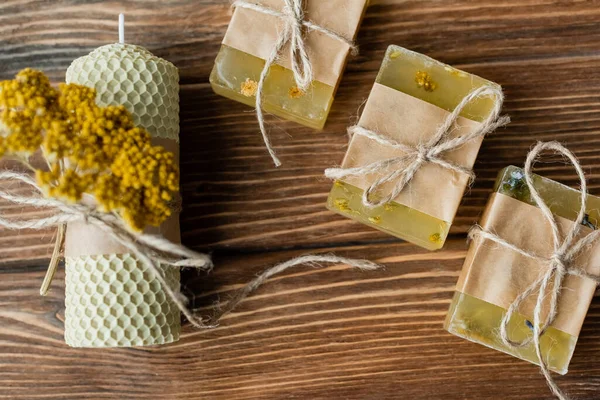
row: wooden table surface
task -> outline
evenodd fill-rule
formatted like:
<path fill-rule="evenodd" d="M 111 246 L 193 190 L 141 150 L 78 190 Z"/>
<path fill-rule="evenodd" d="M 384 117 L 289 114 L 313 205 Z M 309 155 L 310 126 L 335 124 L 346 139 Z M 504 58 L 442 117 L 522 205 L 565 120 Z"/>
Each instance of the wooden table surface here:
<path fill-rule="evenodd" d="M 116 41 L 118 11 L 127 13 L 127 39 L 175 63 L 181 70 L 183 242 L 192 248 L 213 253 L 216 267 L 212 275 L 184 272 L 183 287 L 195 307 L 207 307 L 230 294 L 269 265 L 306 253 L 327 253 L 372 259 L 387 266 L 383 272 L 357 272 L 339 264 L 319 269 L 301 267 L 274 278 L 225 319 L 217 330 L 201 331 L 185 325 L 180 343 L 156 348 L 101 350 L 70 349 L 63 343 L 64 275 L 61 269 L 47 298 L 37 295 L 53 242 L 53 232 L 0 232 L 0 398 L 19 399 L 453 399 L 548 399 L 550 394 L 537 367 L 450 335 L 441 328 L 466 251 L 465 233 L 483 209 L 498 170 L 509 164 L 521 165 L 529 148 L 538 140 L 561 140 L 577 153 L 588 174 L 591 192 L 600 195 L 600 2 L 543 0 L 419 1 L 373 0 L 358 38 L 362 53 L 350 61 L 325 130 L 319 133 L 269 116 L 272 139 L 285 165 L 275 170 L 264 148 L 252 109 L 214 95 L 207 81 L 230 17 L 227 0 L 126 1 L 42 0 L 3 0 L 0 4 L 0 79 L 8 79 L 25 66 L 42 69 L 59 83 L 71 61 L 101 45 Z M 486 139 L 475 167 L 478 179 L 461 204 L 448 244 L 442 251 L 430 253 L 327 211 L 324 206 L 330 183 L 322 177 L 324 168 L 340 163 L 346 148 L 345 127 L 355 119 L 358 106 L 367 97 L 388 44 L 398 44 L 502 84 L 506 92 L 505 109 L 514 123 Z M 568 375 L 556 380 L 575 399 L 600 399 L 600 302 L 596 297 L 586 319 Z M 553 163 L 540 169 L 548 177 L 573 185 L 577 183 L 570 167 Z M 38 212 L 0 203 L 0 213 L 11 214 Z"/>

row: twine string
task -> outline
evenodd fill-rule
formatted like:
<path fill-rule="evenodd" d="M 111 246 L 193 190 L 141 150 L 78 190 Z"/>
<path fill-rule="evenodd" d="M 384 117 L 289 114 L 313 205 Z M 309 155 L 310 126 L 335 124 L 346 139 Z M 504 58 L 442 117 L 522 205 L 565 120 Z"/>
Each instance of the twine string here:
<path fill-rule="evenodd" d="M 304 6 L 304 0 L 284 0 L 285 5 L 281 11 L 276 10 L 259 4 L 243 0 L 237 0 L 232 3 L 232 8 L 242 8 L 252 10 L 279 18 L 283 23 L 283 27 L 273 48 L 266 60 L 258 82 L 256 94 L 256 111 L 260 129 L 265 145 L 274 163 L 278 167 L 282 165 L 272 146 L 266 127 L 262 106 L 264 85 L 270 69 L 282 52 L 286 45 L 290 44 L 290 60 L 295 81 L 299 89 L 304 92 L 308 90 L 313 80 L 313 67 L 307 49 L 306 43 L 303 34 L 304 29 L 319 32 L 333 39 L 348 44 L 353 54 L 357 54 L 357 48 L 352 40 L 317 24 L 305 19 Z"/>
<path fill-rule="evenodd" d="M 539 142 L 528 154 L 524 168 L 524 177 L 531 195 L 550 227 L 552 233 L 553 251 L 550 256 L 540 255 L 520 247 L 479 226 L 474 226 L 468 234 L 471 239 L 480 238 L 488 240 L 548 267 L 524 290 L 511 303 L 501 322 L 500 335 L 504 344 L 511 348 L 522 348 L 533 343 L 539 362 L 541 371 L 544 376 L 551 391 L 559 400 L 568 400 L 568 396 L 558 386 L 552 376 L 541 349 L 541 337 L 556 319 L 561 290 L 565 277 L 569 275 L 590 279 L 600 284 L 600 276 L 588 273 L 583 267 L 574 265 L 574 260 L 600 237 L 600 231 L 596 230 L 577 240 L 586 214 L 587 196 L 587 184 L 582 167 L 572 152 L 559 143 L 554 142 Z M 579 177 L 581 194 L 580 207 L 575 221 L 564 236 L 555 216 L 536 188 L 533 181 L 532 168 L 543 151 L 551 151 L 567 158 Z M 508 325 L 514 313 L 518 311 L 522 303 L 537 292 L 537 296 L 533 314 L 532 335 L 521 341 L 510 339 Z M 548 298 L 548 309 L 544 308 Z M 548 313 L 544 319 L 544 312 Z"/>
<path fill-rule="evenodd" d="M 0 191 L 0 199 L 21 205 L 26 205 L 53 212 L 51 216 L 38 218 L 0 217 L 0 227 L 13 230 L 28 229 L 38 230 L 55 227 L 62 229 L 66 223 L 81 221 L 101 229 L 117 242 L 124 246 L 134 257 L 147 267 L 151 275 L 158 281 L 168 297 L 195 327 L 207 329 L 216 327 L 222 317 L 232 311 L 251 293 L 273 276 L 293 267 L 306 264 L 317 266 L 321 263 L 333 263 L 344 264 L 363 270 L 375 270 L 382 266 L 366 260 L 346 258 L 333 255 L 304 255 L 276 265 L 268 269 L 235 294 L 230 301 L 211 318 L 203 318 L 186 306 L 187 298 L 180 293 L 178 288 L 172 288 L 165 279 L 163 268 L 192 267 L 209 272 L 212 268 L 212 261 L 208 255 L 195 252 L 181 245 L 173 243 L 160 236 L 132 232 L 121 218 L 115 214 L 99 212 L 91 205 L 65 203 L 56 199 L 44 197 L 42 190 L 28 174 L 12 171 L 0 171 L 0 179 L 15 182 L 21 182 L 33 189 L 30 195 L 18 195 L 4 190 Z M 43 282 L 41 292 L 46 291 L 54 271 L 53 270 Z M 50 267 L 56 266 L 59 255 L 55 250 Z"/>
<path fill-rule="evenodd" d="M 420 143 L 415 146 L 399 143 L 383 136 L 379 133 L 357 125 L 353 126 L 348 129 L 350 135 L 360 135 L 368 138 L 382 145 L 399 150 L 404 154 L 397 157 L 381 160 L 362 166 L 350 168 L 330 168 L 325 170 L 325 176 L 331 179 L 341 179 L 353 176 L 367 176 L 373 174 L 383 174 L 380 178 L 376 179 L 363 193 L 362 201 L 365 206 L 371 208 L 383 205 L 395 199 L 407 186 L 413 179 L 416 173 L 427 163 L 435 164 L 445 169 L 469 176 L 470 180 L 474 180 L 474 174 L 472 170 L 447 160 L 443 157 L 444 153 L 457 149 L 477 138 L 482 137 L 500 127 L 507 125 L 510 121 L 509 116 L 500 116 L 503 100 L 503 93 L 499 87 L 483 86 L 474 90 L 464 97 L 453 111 L 438 128 L 433 136 L 426 142 Z M 452 138 L 451 135 L 460 116 L 465 107 L 474 101 L 482 98 L 491 98 L 495 99 L 493 108 L 483 122 L 473 131 L 465 135 Z M 392 190 L 387 194 L 374 199 L 376 193 L 380 192 L 381 187 L 389 182 L 395 182 Z"/>
<path fill-rule="evenodd" d="M 217 312 L 211 319 L 212 323 L 212 328 L 218 326 L 218 322 L 226 315 L 236 308 L 241 302 L 271 277 L 294 267 L 302 265 L 309 265 L 313 267 L 320 267 L 322 263 L 337 264 L 344 264 L 363 271 L 374 271 L 383 267 L 376 263 L 367 260 L 342 257 L 330 254 L 324 255 L 306 255 L 291 259 L 276 265 L 264 271 L 244 287 L 235 293 L 233 297 L 229 299 L 223 307 L 219 308 Z"/>

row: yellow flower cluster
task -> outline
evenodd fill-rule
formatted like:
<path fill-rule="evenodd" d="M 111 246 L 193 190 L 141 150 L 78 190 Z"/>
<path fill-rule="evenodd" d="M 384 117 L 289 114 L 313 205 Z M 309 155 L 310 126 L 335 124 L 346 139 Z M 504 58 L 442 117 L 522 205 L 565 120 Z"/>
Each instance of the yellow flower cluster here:
<path fill-rule="evenodd" d="M 437 87 L 437 84 L 436 84 L 428 73 L 424 71 L 418 71 L 415 76 L 415 83 L 416 81 L 418 87 L 422 88 L 426 91 L 430 92 L 434 91 Z"/>
<path fill-rule="evenodd" d="M 0 82 L 0 156 L 7 152 L 20 155 L 27 155 L 37 150 L 42 143 L 43 139 L 42 132 L 51 128 L 52 122 L 56 117 L 55 108 L 58 96 L 56 92 L 50 85 L 48 78 L 41 73 L 31 70 L 24 70 L 16 76 L 15 80 Z"/>
<path fill-rule="evenodd" d="M 158 146 L 152 146 L 150 136 L 147 131 L 135 125 L 129 112 L 122 106 L 99 107 L 95 102 L 96 94 L 95 89 L 73 84 L 62 84 L 59 90 L 54 89 L 45 75 L 38 71 L 27 69 L 20 72 L 14 80 L 0 82 L 0 156 L 5 155 L 26 159 L 41 148 L 50 168 L 36 171 L 37 182 L 50 196 L 78 203 L 85 193 L 94 196 L 102 212 L 117 212 L 134 230 L 141 230 L 147 225 L 159 226 L 172 212 L 170 206 L 179 187 L 179 169 L 173 154 Z"/>

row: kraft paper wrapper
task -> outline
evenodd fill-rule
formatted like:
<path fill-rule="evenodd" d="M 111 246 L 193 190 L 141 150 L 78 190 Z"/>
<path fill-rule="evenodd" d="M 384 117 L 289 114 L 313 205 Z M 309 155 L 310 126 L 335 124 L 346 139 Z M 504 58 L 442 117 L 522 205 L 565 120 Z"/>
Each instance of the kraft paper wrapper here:
<path fill-rule="evenodd" d="M 434 105 L 389 87 L 375 83 L 358 124 L 366 129 L 374 131 L 397 142 L 414 146 L 427 141 L 434 135 L 439 125 L 443 123 L 450 113 Z M 468 176 L 426 162 L 416 173 L 413 179 L 394 201 L 447 222 L 452 222 L 469 180 Z M 341 167 L 348 168 L 363 166 L 377 161 L 404 155 L 402 151 L 378 143 L 361 135 L 354 135 Z M 458 149 L 443 154 L 444 159 L 451 161 L 469 169 L 473 167 L 483 138 L 477 138 Z M 481 123 L 459 116 L 451 137 L 464 135 L 476 129 Z M 345 178 L 345 182 L 365 190 L 384 174 L 370 174 L 370 175 Z M 381 187 L 382 193 L 389 193 L 395 182 L 389 182 Z"/>
<path fill-rule="evenodd" d="M 471 244 L 457 286 L 457 290 L 503 308 L 507 309 L 517 296 L 539 277 L 548 267 L 488 240 L 477 237 Z M 493 193 L 480 222 L 481 226 L 525 250 L 532 251 L 539 255 L 550 256 L 553 251 L 553 246 L 550 226 L 539 208 L 499 193 Z M 577 338 L 596 288 L 595 282 L 586 278 L 567 276 L 564 281 L 558 305 L 558 314 L 552 326 Z M 591 273 L 598 273 L 600 257 L 600 245 L 595 244 L 575 260 L 575 265 L 585 268 Z M 536 292 L 520 305 L 518 312 L 533 321 L 533 311 L 537 297 Z M 575 223 L 558 215 L 556 218 L 563 234 Z M 582 226 L 580 237 L 592 232 L 590 228 Z M 548 303 L 545 304 L 543 318 L 547 315 Z"/>
<path fill-rule="evenodd" d="M 284 24 L 280 18 L 252 10 L 241 8 L 236 8 L 225 36 L 223 44 L 263 59 L 267 59 L 272 51 L 283 28 Z M 367 0 L 306 0 L 305 19 L 315 23 L 347 38 L 354 39 L 366 8 Z M 350 48 L 346 43 L 329 37 L 319 32 L 311 31 L 307 33 L 305 41 L 313 69 L 314 79 L 331 86 L 336 87 L 344 68 Z M 280 11 L 284 8 L 284 0 L 260 0 L 255 3 Z M 284 49 L 276 63 L 291 70 L 289 44 Z"/>
<path fill-rule="evenodd" d="M 74 257 L 90 255 L 111 254 L 122 254 L 131 252 L 126 248 L 117 242 L 108 234 L 99 228 L 90 225 L 83 222 L 76 222 L 67 224 L 65 236 L 65 257 Z M 159 227 L 149 227 L 143 232 L 162 235 L 167 239 L 175 243 L 180 243 L 179 212 L 175 212 Z M 152 138 L 152 144 L 163 146 L 166 150 L 174 153 L 177 161 L 179 159 L 179 145 L 175 140 L 159 138 Z"/>

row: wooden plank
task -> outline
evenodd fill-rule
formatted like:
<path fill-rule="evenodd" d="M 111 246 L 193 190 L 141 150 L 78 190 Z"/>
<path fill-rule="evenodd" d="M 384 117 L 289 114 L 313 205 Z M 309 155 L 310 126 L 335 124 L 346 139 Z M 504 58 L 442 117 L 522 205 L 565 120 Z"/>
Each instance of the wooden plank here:
<path fill-rule="evenodd" d="M 536 366 L 450 335 L 441 328 L 467 248 L 463 240 L 452 240 L 444 251 L 431 253 L 406 244 L 379 244 L 322 249 L 320 253 L 334 252 L 339 255 L 370 258 L 386 265 L 385 270 L 370 272 L 355 271 L 341 265 L 331 265 L 321 269 L 300 267 L 273 278 L 223 320 L 219 328 L 207 331 L 195 330 L 186 324 L 182 340 L 174 345 L 155 348 L 98 350 L 70 349 L 63 342 L 63 280 L 62 269 L 48 298 L 38 297 L 43 269 L 0 269 L 0 398 L 21 399 L 47 398 L 216 399 L 279 399 L 284 398 L 405 399 L 549 399 L 549 392 Z M 184 274 L 186 292 L 195 296 L 193 304 L 208 316 L 216 300 L 224 301 L 244 283 L 268 266 L 307 252 L 303 251 L 285 251 L 266 254 L 216 255 L 217 268 L 210 277 L 189 271 Z M 600 351 L 597 332 L 600 324 L 600 302 L 596 297 L 584 326 L 568 376 L 556 379 L 576 399 L 597 399 L 600 388 Z"/>
<path fill-rule="evenodd" d="M 317 133 L 297 125 L 269 118 L 271 135 L 285 165 L 275 170 L 265 151 L 251 109 L 213 94 L 206 81 L 230 16 L 226 1 L 206 1 L 192 2 L 135 2 L 127 5 L 127 40 L 148 46 L 152 51 L 175 62 L 182 70 L 182 169 L 184 209 L 182 223 L 184 243 L 196 248 L 271 249 L 296 246 L 385 241 L 391 237 L 326 211 L 324 204 L 330 184 L 322 175 L 324 169 L 341 162 L 347 140 L 344 128 L 354 120 L 360 103 L 367 97 L 387 45 L 395 42 L 503 84 L 507 94 L 506 109 L 514 123 L 486 139 L 476 166 L 477 182 L 465 197 L 451 232 L 463 235 L 482 210 L 498 170 L 509 164 L 521 164 L 528 149 L 538 140 L 561 140 L 578 154 L 589 175 L 592 193 L 600 194 L 600 182 L 596 159 L 600 116 L 600 32 L 595 28 L 600 18 L 598 1 L 554 2 L 540 0 L 464 2 L 378 2 L 369 9 L 358 41 L 363 50 L 360 56 L 351 60 L 325 131 Z M 0 5 L 1 39 L 0 78 L 7 78 L 28 65 L 46 70 L 58 82 L 71 60 L 100 45 L 116 40 L 116 14 L 123 7 L 114 3 L 13 1 Z M 11 244 L 0 250 L 0 260 L 15 262 L 49 257 L 52 232 L 3 232 L 0 241 Z M 545 168 L 544 174 L 574 184 L 574 176 L 567 167 Z M 3 204 L 0 209 L 19 213 L 19 209 Z"/>

